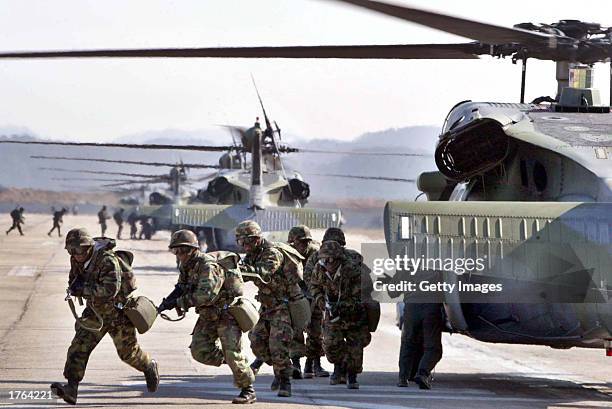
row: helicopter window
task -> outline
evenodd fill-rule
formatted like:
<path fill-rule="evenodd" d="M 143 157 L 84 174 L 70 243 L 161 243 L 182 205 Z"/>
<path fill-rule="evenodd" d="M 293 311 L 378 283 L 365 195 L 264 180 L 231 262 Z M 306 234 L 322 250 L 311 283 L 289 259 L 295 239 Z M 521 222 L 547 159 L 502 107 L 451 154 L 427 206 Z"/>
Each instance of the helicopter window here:
<path fill-rule="evenodd" d="M 411 221 L 409 217 L 407 216 L 402 216 L 400 220 L 400 239 L 405 240 L 409 240 L 410 238 L 410 227 Z"/>
<path fill-rule="evenodd" d="M 464 114 L 463 116 L 462 116 L 458 119 L 450 126 L 449 130 L 452 130 L 458 126 L 465 118 Z"/>
<path fill-rule="evenodd" d="M 533 177 L 536 188 L 539 193 L 545 190 L 547 185 L 547 175 L 546 170 L 541 163 L 536 161 L 533 168 Z"/>
<path fill-rule="evenodd" d="M 521 160 L 520 161 L 520 170 L 521 182 L 522 186 L 527 187 L 528 187 L 528 178 L 526 161 L 523 159 Z"/>

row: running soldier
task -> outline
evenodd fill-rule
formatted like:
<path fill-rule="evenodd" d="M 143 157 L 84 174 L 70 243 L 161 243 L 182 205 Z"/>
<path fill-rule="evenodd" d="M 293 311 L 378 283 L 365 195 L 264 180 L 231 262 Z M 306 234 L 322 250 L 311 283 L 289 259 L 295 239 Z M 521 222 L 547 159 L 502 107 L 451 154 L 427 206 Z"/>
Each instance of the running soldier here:
<path fill-rule="evenodd" d="M 103 205 L 102 209 L 98 212 L 97 217 L 98 215 L 98 223 L 100 224 L 101 230 L 101 236 L 105 238 L 105 233 L 107 229 L 107 226 L 106 221 L 111 218 L 108 213 L 106 205 Z"/>
<path fill-rule="evenodd" d="M 257 401 L 253 385 L 255 377 L 242 350 L 241 340 L 242 332 L 236 320 L 230 313 L 228 307 L 236 298 L 243 295 L 243 282 L 238 269 L 239 255 L 229 252 L 201 253 L 197 238 L 191 230 L 179 230 L 172 235 L 169 248 L 179 261 L 179 278 L 174 291 L 159 305 L 158 312 L 178 308 L 184 312 L 194 306 L 199 318 L 192 332 L 191 353 L 193 358 L 201 363 L 218 367 L 225 363 L 229 365 L 233 373 L 235 385 L 241 388 L 241 392 L 232 402 L 238 404 L 248 404 Z M 216 344 L 220 340 L 221 348 Z"/>
<path fill-rule="evenodd" d="M 301 256 L 292 248 L 282 243 L 272 243 L 263 238 L 260 226 L 255 221 L 243 221 L 236 229 L 236 239 L 238 246 L 243 248 L 246 253 L 241 269 L 245 278 L 253 282 L 259 289 L 256 299 L 261 303 L 259 321 L 249 335 L 254 354 L 265 362 L 273 366 L 275 378 L 271 386 L 272 391 L 278 390 L 278 396 L 285 397 L 291 396 L 291 387 L 290 378 L 292 374 L 292 366 L 290 358 L 290 344 L 293 337 L 292 323 L 288 303 L 303 296 L 298 283 L 302 276 Z"/>
<path fill-rule="evenodd" d="M 21 236 L 23 236 L 24 235 L 22 230 L 21 225 L 25 223 L 25 219 L 23 215 L 24 211 L 24 207 L 18 207 L 11 211 L 10 215 L 12 220 L 12 226 L 6 231 L 6 235 L 8 235 L 12 230 L 17 229 Z"/>
<path fill-rule="evenodd" d="M 137 227 L 136 223 L 138 222 L 139 218 L 136 212 L 132 211 L 128 216 L 127 221 L 130 226 L 130 239 L 133 240 L 137 239 Z"/>
<path fill-rule="evenodd" d="M 51 390 L 65 401 L 73 405 L 77 403 L 78 387 L 84 376 L 89 356 L 105 335 L 110 334 L 121 360 L 144 374 L 148 390 L 152 392 L 156 392 L 159 382 L 159 378 L 157 362 L 141 349 L 137 342 L 136 329 L 121 308 L 126 302 L 131 293 L 136 289 L 135 280 L 131 269 L 123 267 L 124 263 L 113 250 L 115 243 L 112 239 L 93 239 L 85 229 L 74 229 L 67 232 L 65 248 L 70 255 L 71 269 L 69 275 L 69 292 L 71 296 L 84 298 L 87 302 L 87 306 L 75 326 L 76 332 L 68 351 L 63 375 L 68 380 L 66 384 L 56 382 L 51 385 Z"/>
<path fill-rule="evenodd" d="M 125 209 L 121 208 L 113 214 L 113 218 L 116 223 L 118 227 L 117 234 L 116 238 L 119 240 L 121 239 L 121 234 L 123 229 L 124 217 L 123 219 L 124 214 L 124 210 Z"/>
<path fill-rule="evenodd" d="M 56 211 L 53 212 L 53 224 L 52 229 L 48 232 L 48 236 L 51 236 L 51 234 L 56 228 L 58 232 L 58 237 L 62 237 L 61 232 L 61 224 L 63 224 L 63 216 L 67 213 L 68 209 L 64 207 L 60 210 Z"/>
<path fill-rule="evenodd" d="M 334 372 L 330 379 L 331 385 L 346 383 L 349 389 L 358 389 L 357 375 L 362 372 L 363 356 L 363 350 L 371 341 L 362 289 L 368 289 L 367 296 L 372 292 L 372 284 L 367 269 L 363 264 L 361 255 L 354 251 L 349 251 L 336 241 L 330 240 L 323 242 L 318 254 L 319 261 L 313 272 L 310 289 L 315 304 L 325 309 L 324 330 L 324 348 L 328 360 L 334 364 Z M 348 383 L 345 377 L 348 373 Z"/>

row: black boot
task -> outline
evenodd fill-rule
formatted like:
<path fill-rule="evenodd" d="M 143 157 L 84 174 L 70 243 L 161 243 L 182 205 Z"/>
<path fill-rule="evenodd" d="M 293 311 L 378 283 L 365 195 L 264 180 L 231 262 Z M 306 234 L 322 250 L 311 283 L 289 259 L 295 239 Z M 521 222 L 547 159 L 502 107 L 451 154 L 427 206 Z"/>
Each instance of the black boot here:
<path fill-rule="evenodd" d="M 431 389 L 432 376 L 430 375 L 417 375 L 414 380 L 418 384 L 420 389 L 424 389 L 428 390 Z"/>
<path fill-rule="evenodd" d="M 303 374 L 304 379 L 309 379 L 314 378 L 315 374 L 313 368 L 313 361 L 311 358 L 307 358 L 305 364 Z"/>
<path fill-rule="evenodd" d="M 264 363 L 264 361 L 259 358 L 256 358 L 250 365 L 252 371 L 254 375 L 256 375 Z"/>
<path fill-rule="evenodd" d="M 314 372 L 316 377 L 328 377 L 330 376 L 329 372 L 322 367 L 320 358 L 315 358 L 313 361 L 313 366 Z"/>
<path fill-rule="evenodd" d="M 295 379 L 303 379 L 301 368 L 300 359 L 299 357 L 295 358 L 291 359 L 293 365 L 292 378 Z"/>
<path fill-rule="evenodd" d="M 275 376 L 272 383 L 270 387 L 271 389 L 271 391 L 275 391 L 279 390 L 280 381 L 278 376 Z"/>
<path fill-rule="evenodd" d="M 346 382 L 346 376 L 344 366 L 341 364 L 334 364 L 334 369 L 333 373 L 330 378 L 330 385 L 345 384 Z"/>
<path fill-rule="evenodd" d="M 233 399 L 232 403 L 235 404 L 250 404 L 256 402 L 257 400 L 255 391 L 252 385 L 241 389 L 241 391 L 239 395 Z"/>
<path fill-rule="evenodd" d="M 146 380 L 147 388 L 149 392 L 155 392 L 158 388 L 160 380 L 158 369 L 158 365 L 156 361 L 152 359 L 148 367 L 145 369 L 144 374 Z"/>
<path fill-rule="evenodd" d="M 348 374 L 347 388 L 350 389 L 359 389 L 359 384 L 357 381 L 357 375 L 356 373 L 351 371 Z"/>
<path fill-rule="evenodd" d="M 400 376 L 398 380 L 397 386 L 400 387 L 407 387 L 409 386 L 408 381 L 409 380 L 405 377 Z"/>
<path fill-rule="evenodd" d="M 278 392 L 277 396 L 282 397 L 290 397 L 291 395 L 291 385 L 289 377 L 284 377 L 280 378 L 280 383 Z"/>
<path fill-rule="evenodd" d="M 58 382 L 51 384 L 51 391 L 56 395 L 61 398 L 67 403 L 74 405 L 76 405 L 78 393 L 78 382 L 75 380 L 71 380 L 69 379 L 67 384 L 63 384 Z"/>

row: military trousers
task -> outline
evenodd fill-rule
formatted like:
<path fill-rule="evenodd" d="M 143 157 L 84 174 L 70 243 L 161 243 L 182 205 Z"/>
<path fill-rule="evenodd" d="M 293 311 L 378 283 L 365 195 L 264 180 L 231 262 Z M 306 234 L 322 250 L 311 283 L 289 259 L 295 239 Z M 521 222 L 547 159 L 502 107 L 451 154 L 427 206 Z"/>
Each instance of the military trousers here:
<path fill-rule="evenodd" d="M 260 310 L 260 318 L 258 322 L 249 334 L 249 339 L 251 343 L 251 347 L 254 354 L 265 362 L 273 367 L 275 376 L 287 378 L 291 375 L 292 370 L 292 366 L 290 358 L 290 350 L 293 334 L 289 309 L 287 304 L 282 304 L 272 307 L 262 307 Z"/>
<path fill-rule="evenodd" d="M 442 312 L 442 305 L 438 303 L 408 303 L 404 306 L 404 320 L 402 328 L 402 333 L 399 362 L 399 377 L 409 379 L 417 375 L 429 376 L 436 365 L 442 357 L 441 333 L 444 326 L 444 320 Z"/>
<path fill-rule="evenodd" d="M 337 365 L 346 365 L 347 372 L 361 373 L 363 369 L 363 350 L 371 342 L 371 336 L 365 319 L 342 319 L 333 323 L 326 319 L 324 325 L 323 347 L 328 361 Z"/>
<path fill-rule="evenodd" d="M 255 379 L 254 375 L 245 356 L 242 351 L 242 332 L 236 320 L 225 309 L 216 317 L 211 317 L 207 315 L 201 315 L 196 323 L 192 333 L 192 340 L 190 347 L 192 357 L 197 361 L 206 365 L 217 366 L 221 366 L 224 360 L 229 366 L 233 374 L 235 385 L 240 388 L 244 388 L 250 386 L 254 383 Z"/>
<path fill-rule="evenodd" d="M 64 378 L 80 382 L 83 378 L 90 355 L 98 344 L 107 333 L 111 336 L 120 359 L 137 370 L 144 372 L 151 362 L 150 356 L 141 349 L 137 341 L 135 327 L 121 310 L 113 307 L 104 312 L 100 311 L 104 324 L 100 331 L 90 331 L 75 324 L 76 333 L 68 350 L 64 371 Z M 93 326 L 96 321 L 92 308 L 88 307 L 84 310 L 83 317 Z"/>
<path fill-rule="evenodd" d="M 17 221 L 13 221 L 12 226 L 8 229 L 6 233 L 8 234 L 11 231 L 15 229 L 17 229 L 22 236 L 23 234 L 23 232 L 21 227 L 21 223 Z"/>
<path fill-rule="evenodd" d="M 61 236 L 61 227 L 59 223 L 57 222 L 53 222 L 53 224 L 52 229 L 48 232 L 49 236 L 56 228 L 59 236 Z"/>

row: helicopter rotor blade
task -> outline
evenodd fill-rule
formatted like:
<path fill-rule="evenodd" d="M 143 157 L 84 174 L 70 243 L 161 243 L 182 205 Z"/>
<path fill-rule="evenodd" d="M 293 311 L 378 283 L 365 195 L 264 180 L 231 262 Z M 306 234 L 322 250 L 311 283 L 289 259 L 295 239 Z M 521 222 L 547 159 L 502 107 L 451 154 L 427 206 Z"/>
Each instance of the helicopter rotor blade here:
<path fill-rule="evenodd" d="M 140 174 L 130 173 L 116 172 L 102 171 L 98 171 L 78 169 L 69 169 L 55 168 L 39 167 L 38 170 L 47 170 L 59 172 L 76 173 L 96 174 L 111 175 L 115 175 L 132 177 L 149 178 L 163 178 L 168 176 L 163 174 L 154 175 Z"/>
<path fill-rule="evenodd" d="M 30 141 L 10 140 L 2 139 L 0 143 L 13 144 L 55 145 L 70 146 L 108 147 L 134 149 L 157 150 L 178 150 L 199 151 L 222 152 L 236 148 L 232 146 L 210 146 L 188 145 L 172 145 L 150 144 L 133 144 L 111 143 L 76 142 L 35 141 Z"/>
<path fill-rule="evenodd" d="M 526 45 L 533 45 L 548 46 L 552 48 L 556 47 L 556 40 L 567 37 L 522 29 L 499 26 L 447 15 L 435 12 L 377 1 L 369 0 L 334 0 L 342 3 L 346 3 L 394 17 L 460 36 L 476 40 L 484 44 L 497 44 L 520 43 Z"/>
<path fill-rule="evenodd" d="M 153 180 L 140 180 L 116 179 L 94 178 L 68 177 L 54 177 L 50 180 L 67 181 L 92 181 L 111 182 L 132 183 L 160 183 L 162 182 L 157 182 Z"/>
<path fill-rule="evenodd" d="M 121 49 L 54 51 L 30 51 L 6 52 L 0 53 L 0 59 L 35 59 L 58 58 L 271 58 L 364 59 L 473 59 L 478 58 L 476 54 L 486 54 L 478 44 L 470 43 L 461 43 L 457 44 L 408 44 L 386 45 L 342 45 L 308 46 L 254 47 L 183 48 L 147 49 Z"/>
<path fill-rule="evenodd" d="M 151 162 L 137 161 L 119 160 L 115 160 L 96 158 L 88 158 L 66 157 L 49 156 L 39 155 L 33 155 L 29 158 L 40 159 L 63 160 L 79 161 L 98 162 L 113 163 L 130 164 L 148 166 L 154 166 L 175 167 L 176 163 Z M 205 169 L 203 168 L 210 169 L 208 168 L 216 169 L 221 168 L 217 165 L 193 164 L 187 163 L 183 163 L 182 166 L 195 169 L 200 168 Z"/>
<path fill-rule="evenodd" d="M 344 174 L 331 174 L 309 173 L 304 173 L 304 175 L 309 176 L 329 177 L 344 178 L 354 179 L 369 180 L 374 180 L 394 182 L 416 183 L 416 179 L 397 178 L 393 177 L 373 176 L 348 175 Z"/>
<path fill-rule="evenodd" d="M 216 172 L 214 173 L 210 173 L 197 178 L 193 179 L 194 182 L 198 182 L 203 181 L 214 177 L 218 174 Z"/>
<path fill-rule="evenodd" d="M 430 158 L 432 154 L 426 154 L 407 152 L 385 152 L 351 151 L 321 150 L 313 149 L 291 148 L 282 147 L 281 150 L 285 150 L 288 152 L 309 153 L 316 154 L 334 154 L 345 155 L 368 156 L 387 156 L 410 157 L 425 157 Z"/>

